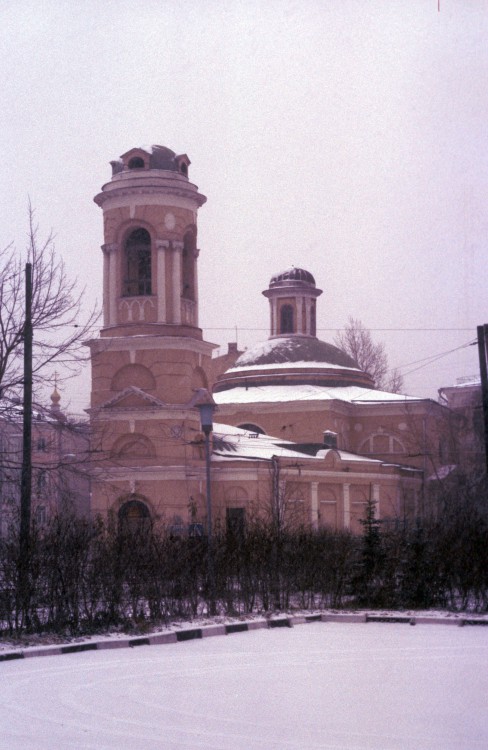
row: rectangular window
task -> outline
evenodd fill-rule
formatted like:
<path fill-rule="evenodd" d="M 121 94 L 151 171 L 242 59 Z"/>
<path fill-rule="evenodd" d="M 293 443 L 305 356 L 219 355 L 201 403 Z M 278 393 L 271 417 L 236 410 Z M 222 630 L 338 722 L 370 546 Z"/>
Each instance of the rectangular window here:
<path fill-rule="evenodd" d="M 243 536 L 245 529 L 245 509 L 241 507 L 232 507 L 226 509 L 226 523 L 227 533 L 236 536 Z"/>
<path fill-rule="evenodd" d="M 47 443 L 45 437 L 41 436 L 40 435 L 37 439 L 36 448 L 37 446 L 37 451 L 40 451 L 45 452 L 47 449 Z"/>

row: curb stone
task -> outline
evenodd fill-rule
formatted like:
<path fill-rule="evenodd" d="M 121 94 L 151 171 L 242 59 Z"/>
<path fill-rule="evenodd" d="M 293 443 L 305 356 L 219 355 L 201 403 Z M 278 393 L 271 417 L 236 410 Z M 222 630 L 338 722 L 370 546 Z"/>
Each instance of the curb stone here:
<path fill-rule="evenodd" d="M 210 637 L 228 635 L 262 629 L 291 628 L 295 626 L 314 622 L 331 623 L 367 623 L 425 625 L 448 625 L 462 627 L 488 626 L 488 619 L 464 618 L 448 618 L 420 616 L 378 615 L 363 613 L 333 613 L 331 614 L 315 614 L 252 620 L 223 624 L 218 624 L 179 630 L 172 630 L 147 636 L 114 640 L 107 639 L 100 641 L 69 644 L 62 646 L 28 648 L 23 650 L 0 653 L 0 662 L 11 661 L 42 656 L 73 654 L 91 651 L 143 646 L 171 644 Z"/>

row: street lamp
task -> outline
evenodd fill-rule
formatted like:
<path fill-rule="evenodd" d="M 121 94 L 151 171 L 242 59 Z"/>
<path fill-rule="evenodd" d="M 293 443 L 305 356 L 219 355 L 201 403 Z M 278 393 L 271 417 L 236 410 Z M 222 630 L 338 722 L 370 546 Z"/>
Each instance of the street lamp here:
<path fill-rule="evenodd" d="M 193 404 L 199 410 L 200 414 L 201 429 L 205 436 L 206 485 L 207 526 L 208 564 L 208 580 L 210 593 L 211 613 L 213 615 L 215 610 L 214 591 L 213 551 L 212 548 L 212 514 L 211 491 L 210 462 L 211 458 L 210 449 L 210 435 L 213 429 L 213 413 L 217 407 L 212 396 L 207 389 L 197 389 Z"/>

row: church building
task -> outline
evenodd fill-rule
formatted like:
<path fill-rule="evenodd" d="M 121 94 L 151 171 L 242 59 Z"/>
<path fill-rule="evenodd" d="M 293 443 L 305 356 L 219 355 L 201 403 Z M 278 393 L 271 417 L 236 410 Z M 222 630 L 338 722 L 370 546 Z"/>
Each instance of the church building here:
<path fill-rule="evenodd" d="M 113 175 L 94 200 L 103 210 L 103 327 L 98 338 L 90 341 L 92 368 L 91 421 L 93 438 L 92 455 L 97 456 L 92 485 L 92 514 L 113 514 L 121 523 L 153 522 L 166 524 L 175 533 L 200 533 L 206 525 L 206 482 L 205 437 L 201 429 L 199 406 L 203 398 L 216 403 L 211 441 L 211 490 L 214 522 L 221 524 L 244 524 L 247 518 L 278 514 L 284 523 L 360 531 L 367 501 L 374 501 L 376 513 L 385 520 L 411 519 L 424 512 L 426 476 L 445 461 L 445 410 L 433 401 L 377 391 L 371 378 L 346 353 L 316 337 L 317 306 L 321 294 L 310 271 L 295 266 L 273 276 L 263 295 L 269 300 L 270 335 L 266 341 L 240 354 L 234 344 L 225 357 L 211 357 L 217 346 L 204 340 L 199 324 L 197 214 L 207 199 L 189 179 L 190 158 L 161 146 L 132 149 L 111 163 Z"/>

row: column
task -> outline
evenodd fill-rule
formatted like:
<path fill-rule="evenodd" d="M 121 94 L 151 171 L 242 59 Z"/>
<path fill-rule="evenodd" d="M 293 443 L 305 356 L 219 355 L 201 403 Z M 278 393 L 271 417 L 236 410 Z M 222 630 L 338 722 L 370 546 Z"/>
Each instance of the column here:
<path fill-rule="evenodd" d="M 311 524 L 313 529 L 318 529 L 318 518 L 319 514 L 318 507 L 318 482 L 311 482 Z"/>
<path fill-rule="evenodd" d="M 172 274 L 172 289 L 173 323 L 179 325 L 181 321 L 181 257 L 184 245 L 184 243 L 179 241 L 172 241 L 173 252 L 172 261 L 173 261 Z"/>
<path fill-rule="evenodd" d="M 375 518 L 380 518 L 380 484 L 372 484 L 372 498 L 374 505 L 374 512 Z"/>
<path fill-rule="evenodd" d="M 311 305 L 312 301 L 309 297 L 305 299 L 306 316 L 306 320 L 305 333 L 308 335 L 312 335 L 311 324 Z"/>
<path fill-rule="evenodd" d="M 106 277 L 104 277 L 104 324 L 109 325 L 115 325 L 117 322 L 117 243 L 103 244 L 102 249 L 106 258 L 104 262 L 104 274 L 106 270 Z"/>
<path fill-rule="evenodd" d="M 295 297 L 296 315 L 296 334 L 302 334 L 302 330 L 303 314 L 302 316 L 303 308 L 303 298 L 299 297 Z"/>
<path fill-rule="evenodd" d="M 199 315 L 198 292 L 198 258 L 201 251 L 196 247 L 194 254 L 195 261 L 194 262 L 194 300 L 195 304 L 194 323 L 195 326 L 198 327 Z"/>
<path fill-rule="evenodd" d="M 109 326 L 109 270 L 110 256 L 108 246 L 102 244 L 101 248 L 103 252 L 103 323 L 104 327 Z"/>
<path fill-rule="evenodd" d="M 156 240 L 157 260 L 156 270 L 157 280 L 157 292 L 158 296 L 157 303 L 157 321 L 161 323 L 167 323 L 166 295 L 166 272 L 165 268 L 166 256 L 166 252 L 169 248 L 169 241 L 165 240 Z"/>

